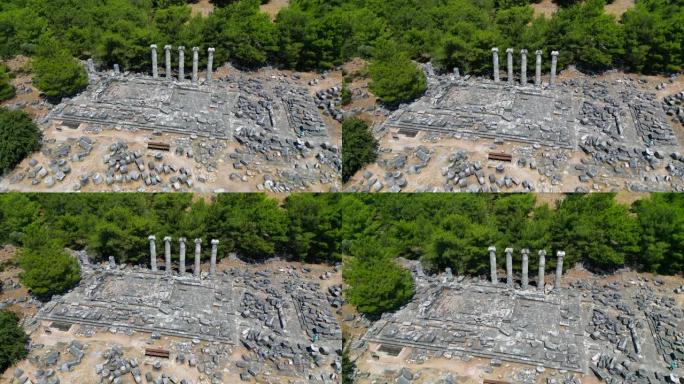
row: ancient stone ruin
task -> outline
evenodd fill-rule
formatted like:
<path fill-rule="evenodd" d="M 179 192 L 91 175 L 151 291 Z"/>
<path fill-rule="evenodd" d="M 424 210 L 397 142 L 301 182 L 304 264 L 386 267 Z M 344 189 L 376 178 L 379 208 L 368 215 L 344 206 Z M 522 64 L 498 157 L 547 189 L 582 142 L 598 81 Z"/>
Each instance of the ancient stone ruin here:
<path fill-rule="evenodd" d="M 55 324 L 73 324 L 84 327 L 114 330 L 129 334 L 136 332 L 173 336 L 196 341 L 203 340 L 218 345 L 242 347 L 259 357 L 257 361 L 235 363 L 248 379 L 271 363 L 278 375 L 295 378 L 309 378 L 317 382 L 330 382 L 341 369 L 339 351 L 341 344 L 341 330 L 332 310 L 332 305 L 339 305 L 339 293 L 323 291 L 317 283 L 305 281 L 293 270 L 261 270 L 254 272 L 238 268 L 232 268 L 219 273 L 216 266 L 219 240 L 211 240 L 209 270 L 201 271 L 202 239 L 194 239 L 194 266 L 186 265 L 186 238 L 178 238 L 178 258 L 172 258 L 173 239 L 169 236 L 164 237 L 163 265 L 158 263 L 156 236 L 150 235 L 150 267 L 119 265 L 112 257 L 105 266 L 89 264 L 83 265 L 83 278 L 78 287 L 61 297 L 55 297 L 38 312 L 36 320 L 49 321 Z"/>
<path fill-rule="evenodd" d="M 408 262 L 416 284 L 416 292 L 412 301 L 394 313 L 388 313 L 372 324 L 363 339 L 351 348 L 360 348 L 367 343 L 379 344 L 379 352 L 397 356 L 403 348 L 412 348 L 411 359 L 423 361 L 431 356 L 459 357 L 468 362 L 473 356 L 491 359 L 491 367 L 499 367 L 503 361 L 537 366 L 536 370 L 518 372 L 514 382 L 537 383 L 537 376 L 547 368 L 595 376 L 599 381 L 609 383 L 679 383 L 679 377 L 684 376 L 684 369 L 672 363 L 684 359 L 684 311 L 677 306 L 674 298 L 657 294 L 655 289 L 663 282 L 641 278 L 637 281 L 603 281 L 598 279 L 591 283 L 579 279 L 563 285 L 562 276 L 565 252 L 557 251 L 554 285 L 543 284 L 546 262 L 546 251 L 538 250 L 536 287 L 532 287 L 529 272 L 529 249 L 520 249 L 516 259 L 521 261 L 520 268 L 514 268 L 514 248 L 505 248 L 505 280 L 498 275 L 496 247 L 489 247 L 490 270 L 487 279 L 454 275 L 449 268 L 439 275 L 426 275 L 419 261 Z M 549 378 L 547 383 L 579 383 L 574 375 L 565 375 L 569 380 Z M 412 379 L 404 377 L 397 382 L 410 383 Z"/>

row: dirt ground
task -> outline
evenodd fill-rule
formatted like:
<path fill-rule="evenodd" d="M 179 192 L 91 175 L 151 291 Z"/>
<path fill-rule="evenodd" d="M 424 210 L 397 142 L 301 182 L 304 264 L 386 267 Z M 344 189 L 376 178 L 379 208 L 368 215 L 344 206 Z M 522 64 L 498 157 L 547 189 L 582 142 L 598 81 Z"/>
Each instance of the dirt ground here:
<path fill-rule="evenodd" d="M 269 2 L 260 6 L 261 11 L 266 13 L 270 16 L 272 20 L 275 20 L 276 16 L 281 9 L 289 5 L 289 0 L 270 0 Z"/>
<path fill-rule="evenodd" d="M 200 0 L 196 3 L 191 3 L 189 4 L 192 10 L 192 15 L 198 15 L 207 16 L 213 11 L 214 7 L 210 0 Z"/>
<path fill-rule="evenodd" d="M 537 17 L 542 15 L 546 17 L 547 19 L 552 17 L 554 13 L 560 8 L 551 0 L 543 0 L 538 3 L 531 3 L 530 6 L 534 9 L 534 13 Z"/>
<path fill-rule="evenodd" d="M 5 286 L 5 289 L 0 289 L 0 301 L 11 300 L 19 300 L 20 302 L 10 305 L 7 309 L 18 314 L 22 317 L 32 316 L 36 314 L 39 309 L 33 304 L 29 303 L 30 299 L 28 289 L 19 284 L 19 288 L 9 288 L 9 286 Z M 2 282 L 8 282 L 19 283 L 19 274 L 21 271 L 15 264 L 15 257 L 18 249 L 10 245 L 0 248 L 0 286 L 3 286 Z"/>
<path fill-rule="evenodd" d="M 555 12 L 560 8 L 551 0 L 543 0 L 538 3 L 531 3 L 530 6 L 535 10 L 535 16 L 539 16 L 543 15 L 547 18 L 552 17 Z M 634 0 L 615 0 L 610 4 L 606 4 L 605 9 L 606 12 L 615 16 L 619 19 L 620 17 L 625 11 L 634 6 Z"/>
<path fill-rule="evenodd" d="M 96 382 L 98 378 L 94 366 L 104 361 L 100 354 L 113 344 L 121 345 L 126 359 L 137 358 L 143 372 L 152 371 L 154 375 L 158 375 L 150 366 L 156 361 L 160 361 L 162 365 L 161 372 L 177 377 L 189 379 L 195 383 L 208 382 L 199 380 L 203 375 L 197 369 L 175 363 L 173 347 L 179 343 L 189 343 L 191 340 L 175 337 L 163 336 L 158 340 L 152 340 L 147 333 L 137 332 L 130 335 L 111 332 L 105 329 L 99 329 L 91 338 L 79 334 L 80 326 L 74 325 L 66 332 L 51 326 L 51 322 L 41 322 L 30 330 L 29 335 L 33 346 L 44 346 L 32 350 L 28 358 L 9 368 L 0 377 L 0 383 L 8 383 L 16 366 L 31 374 L 38 369 L 30 361 L 30 357 L 43 356 L 51 349 L 61 350 L 61 357 L 59 364 L 72 358 L 67 351 L 68 344 L 74 339 L 86 345 L 83 361 L 71 372 L 59 372 L 58 374 L 63 383 L 79 383 Z M 341 284 L 341 273 L 335 272 L 335 268 L 329 265 L 309 264 L 274 259 L 261 263 L 247 263 L 237 259 L 224 259 L 216 265 L 219 271 L 236 267 L 253 270 L 293 268 L 301 272 L 303 267 L 309 269 L 309 273 L 301 273 L 305 278 L 313 282 L 318 282 L 323 290 L 332 285 Z M 241 382 L 239 372 L 231 362 L 240 360 L 243 354 L 248 354 L 248 350 L 241 346 L 232 346 L 230 350 L 230 363 L 224 364 L 223 375 L 223 383 Z M 158 359 L 144 356 L 145 347 L 172 350 L 171 359 Z M 16 250 L 11 247 L 0 248 L 0 263 L 9 260 Z M 0 279 L 4 280 L 9 277 L 15 278 L 20 270 L 12 268 L 0 273 Z M 13 307 L 8 308 L 26 318 L 34 315 L 36 311 L 23 311 Z M 193 346 L 193 350 L 199 352 L 202 348 L 214 344 L 202 341 Z M 27 289 L 23 288 L 14 292 L 9 292 L 9 295 L 26 295 Z M 319 277 L 327 271 L 331 278 L 324 280 Z M 8 299 L 8 293 L 0 293 L 0 299 Z M 134 383 L 130 374 L 124 383 Z"/>

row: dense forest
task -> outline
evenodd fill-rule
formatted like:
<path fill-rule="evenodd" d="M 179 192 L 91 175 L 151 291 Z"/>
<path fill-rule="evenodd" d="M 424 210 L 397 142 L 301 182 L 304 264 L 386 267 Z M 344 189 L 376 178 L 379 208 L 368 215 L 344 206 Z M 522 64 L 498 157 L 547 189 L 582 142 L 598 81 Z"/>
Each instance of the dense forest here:
<path fill-rule="evenodd" d="M 516 249 L 529 248 L 533 254 L 543 248 L 552 256 L 558 250 L 566 250 L 566 264 L 581 263 L 590 270 L 601 273 L 628 266 L 638 270 L 666 274 L 680 274 L 684 272 L 684 194 L 653 194 L 630 205 L 620 204 L 612 194 L 569 195 L 552 205 L 539 203 L 533 194 L 496 195 L 486 194 L 350 194 L 343 199 L 342 252 L 350 256 L 344 262 L 344 278 L 350 287 L 347 291 L 347 299 L 362 312 L 376 315 L 401 305 L 412 297 L 411 276 L 394 262 L 396 257 L 421 260 L 426 271 L 439 272 L 449 267 L 457 274 L 485 274 L 489 267 L 487 247 L 493 245 L 502 250 L 510 246 Z M 555 269 L 555 256 L 547 260 L 547 269 Z M 514 257 L 516 269 L 520 267 L 520 254 L 516 250 Z M 530 257 L 530 269 L 536 268 L 536 257 Z"/>
<path fill-rule="evenodd" d="M 560 1 L 561 9 L 550 18 L 536 16 L 526 0 L 293 0 L 273 20 L 259 10 L 260 0 L 215 1 L 215 9 L 209 16 L 193 15 L 185 0 L 5 0 L 0 5 L 0 57 L 6 58 L 21 54 L 35 57 L 34 69 L 52 95 L 64 96 L 83 86 L 84 76 L 75 69 L 73 59 L 94 58 L 99 65 L 109 69 L 116 62 L 126 70 L 150 71 L 149 44 L 206 48 L 215 47 L 218 62 L 229 61 L 240 67 L 254 68 L 270 64 L 302 70 L 330 68 L 354 57 L 373 59 L 376 88 L 383 91 L 383 80 L 393 79 L 401 90 L 399 94 L 422 89 L 422 78 L 417 77 L 410 60 L 422 62 L 432 60 L 439 69 L 450 70 L 455 66 L 468 73 L 483 74 L 491 71 L 491 47 L 542 49 L 548 54 L 553 50 L 560 50 L 559 65 L 575 64 L 582 70 L 595 71 L 618 67 L 646 73 L 680 71 L 684 66 L 684 8 L 679 0 L 640 0 L 619 19 L 604 12 L 604 0 Z M 69 82 L 71 88 L 55 86 L 61 82 Z M 200 55 L 204 64 L 207 55 Z"/>
<path fill-rule="evenodd" d="M 47 296 L 65 291 L 78 281 L 78 266 L 75 259 L 69 256 L 65 249 L 87 249 L 94 261 L 102 261 L 113 255 L 118 263 L 149 264 L 149 235 L 180 237 L 201 238 L 208 244 L 208 239 L 220 239 L 219 258 L 227 257 L 233 251 L 246 261 L 259 261 L 276 255 L 295 261 L 336 263 L 340 260 L 340 230 L 341 226 L 340 195 L 330 194 L 294 194 L 281 201 L 258 194 L 223 194 L 207 200 L 188 194 L 0 194 L 0 244 L 12 243 L 20 247 L 16 262 L 24 270 L 21 279 L 37 296 Z M 204 247 L 202 258 L 209 258 L 209 248 Z"/>

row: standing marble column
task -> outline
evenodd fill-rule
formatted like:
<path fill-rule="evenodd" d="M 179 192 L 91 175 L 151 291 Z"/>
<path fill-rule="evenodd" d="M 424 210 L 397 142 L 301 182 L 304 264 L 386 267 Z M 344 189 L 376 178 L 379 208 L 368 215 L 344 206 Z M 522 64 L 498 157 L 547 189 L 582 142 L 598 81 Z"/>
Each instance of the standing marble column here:
<path fill-rule="evenodd" d="M 92 58 L 88 58 L 86 62 L 86 65 L 88 73 L 94 73 L 95 71 L 95 67 L 94 62 Z"/>
<path fill-rule="evenodd" d="M 179 53 L 179 71 L 178 78 L 180 82 L 184 81 L 184 66 L 185 60 L 184 56 L 185 48 L 184 46 L 180 46 L 178 47 Z"/>
<path fill-rule="evenodd" d="M 166 45 L 164 46 L 165 54 L 166 76 L 167 80 L 171 80 L 172 73 L 171 64 L 171 52 L 172 46 L 170 45 Z"/>
<path fill-rule="evenodd" d="M 196 277 L 200 277 L 201 269 L 201 246 L 202 240 L 201 238 L 197 238 L 194 240 L 195 244 L 195 258 L 193 275 Z"/>
<path fill-rule="evenodd" d="M 213 76 L 213 58 L 215 50 L 215 48 L 208 48 L 208 54 L 207 75 L 207 81 L 211 81 Z"/>
<path fill-rule="evenodd" d="M 545 283 L 545 260 L 546 252 L 545 250 L 541 250 L 538 252 L 539 258 L 538 276 L 537 283 L 537 290 L 543 293 L 544 293 Z"/>
<path fill-rule="evenodd" d="M 194 47 L 192 48 L 193 54 L 193 58 L 192 79 L 192 84 L 197 83 L 198 79 L 198 64 L 199 60 L 198 55 L 199 48 L 198 47 Z"/>
<path fill-rule="evenodd" d="M 158 78 L 158 72 L 157 51 L 157 46 L 158 45 L 154 44 L 150 46 L 151 50 L 152 66 L 152 74 L 153 78 Z"/>
<path fill-rule="evenodd" d="M 526 248 L 521 250 L 522 258 L 522 280 L 521 284 L 522 290 L 526 290 L 528 289 L 529 281 L 528 273 L 529 263 L 529 249 Z"/>
<path fill-rule="evenodd" d="M 216 275 L 217 249 L 217 245 L 219 244 L 219 240 L 215 239 L 211 240 L 211 242 L 212 247 L 211 250 L 210 273 L 210 276 L 213 277 Z"/>
<path fill-rule="evenodd" d="M 563 269 L 563 261 L 565 256 L 565 252 L 563 251 L 557 251 L 557 261 L 556 270 L 555 283 L 554 287 L 558 292 L 561 288 L 561 280 Z"/>
<path fill-rule="evenodd" d="M 114 73 L 115 75 L 119 75 L 120 73 L 120 68 L 118 64 L 114 64 L 113 67 Z"/>
<path fill-rule="evenodd" d="M 557 61 L 557 56 L 558 58 L 559 52 L 557 51 L 553 51 L 551 52 L 552 60 L 551 64 L 550 85 L 551 87 L 555 86 L 556 82 Z"/>
<path fill-rule="evenodd" d="M 535 85 L 537 86 L 541 86 L 541 76 L 542 56 L 542 51 L 540 50 L 536 50 L 535 53 L 536 57 L 535 66 Z"/>
<path fill-rule="evenodd" d="M 491 283 L 493 284 L 497 284 L 498 282 L 497 272 L 496 257 L 496 247 L 492 246 L 491 245 L 488 249 L 490 258 L 490 271 Z"/>
<path fill-rule="evenodd" d="M 521 83 L 523 86 L 527 84 L 527 55 L 528 51 L 525 49 L 521 49 L 520 53 L 521 55 Z"/>
<path fill-rule="evenodd" d="M 186 271 L 186 267 L 185 263 L 186 259 L 186 238 L 184 237 L 180 237 L 179 240 L 179 275 L 184 275 Z"/>
<path fill-rule="evenodd" d="M 163 240 L 165 244 L 164 243 L 165 248 L 164 253 L 165 251 L 165 257 L 166 271 L 164 271 L 168 274 L 172 274 L 171 255 L 171 242 L 172 238 L 170 236 L 166 236 Z"/>
<path fill-rule="evenodd" d="M 513 248 L 509 247 L 505 249 L 506 261 L 507 282 L 506 283 L 509 288 L 513 287 L 514 282 L 513 279 L 513 267 L 512 258 Z"/>
<path fill-rule="evenodd" d="M 493 62 L 493 73 L 495 83 L 500 81 L 499 66 L 499 59 L 498 55 L 499 49 L 495 47 L 496 48 L 492 48 Z"/>
<path fill-rule="evenodd" d="M 153 272 L 156 272 L 157 270 L 156 250 L 156 246 L 155 242 L 156 240 L 156 236 L 152 235 L 148 236 L 150 251 L 150 267 Z"/>
<path fill-rule="evenodd" d="M 507 56 L 507 67 L 508 77 L 507 81 L 509 85 L 513 85 L 514 80 L 513 75 L 513 48 L 509 48 L 506 50 Z"/>

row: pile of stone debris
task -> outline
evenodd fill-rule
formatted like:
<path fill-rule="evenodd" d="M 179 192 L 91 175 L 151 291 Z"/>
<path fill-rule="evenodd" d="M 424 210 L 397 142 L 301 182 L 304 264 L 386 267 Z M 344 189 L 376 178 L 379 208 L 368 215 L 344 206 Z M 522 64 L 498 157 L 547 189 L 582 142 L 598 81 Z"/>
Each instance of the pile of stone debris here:
<path fill-rule="evenodd" d="M 283 280 L 280 284 L 274 284 L 280 275 L 266 270 L 253 273 L 245 270 L 234 269 L 229 272 L 235 278 L 239 276 L 248 288 L 244 293 L 239 308 L 240 315 L 248 327 L 241 333 L 240 342 L 250 353 L 249 357 L 235 363 L 241 371 L 241 380 L 248 381 L 257 376 L 263 371 L 266 362 L 272 361 L 280 376 L 306 377 L 308 381 L 326 383 L 335 381 L 341 369 L 341 349 L 338 345 L 341 338 L 341 330 L 328 304 L 336 301 L 334 294 L 339 293 L 335 288 L 325 293 L 321 291 L 318 283 L 301 281 L 294 270 L 285 271 L 292 279 Z M 299 318 L 297 324 L 291 324 L 285 313 L 293 311 L 290 303 L 294 303 Z M 310 339 L 292 340 L 290 334 L 301 327 Z M 331 366 L 333 371 L 325 370 L 314 372 L 309 368 L 313 365 L 317 367 Z M 293 300 L 284 300 L 283 293 L 287 293 Z"/>
<path fill-rule="evenodd" d="M 342 98 L 341 99 L 342 86 L 336 86 L 334 87 L 316 92 L 315 96 L 317 101 L 318 108 L 325 111 L 334 119 L 339 122 L 343 121 L 345 117 L 344 111 L 341 110 Z"/>
<path fill-rule="evenodd" d="M 684 125 L 684 91 L 668 96 L 664 99 L 663 108 L 668 116 L 673 116 L 678 120 L 680 124 Z"/>
<path fill-rule="evenodd" d="M 29 384 L 33 383 L 40 384 L 60 384 L 59 372 L 69 372 L 82 362 L 85 352 L 86 347 L 78 341 L 74 340 L 66 346 L 67 355 L 63 358 L 63 362 L 59 364 L 60 358 L 62 354 L 58 349 L 52 349 L 42 356 L 35 355 L 29 358 L 29 361 L 38 368 L 32 375 L 33 381 L 22 369 L 16 368 L 10 383 Z M 34 345 L 33 348 L 39 349 L 45 347 L 42 345 Z"/>
<path fill-rule="evenodd" d="M 598 380 L 609 384 L 630 383 L 647 384 L 668 383 L 677 384 L 684 383 L 681 379 L 672 373 L 666 374 L 637 367 L 628 360 L 623 360 L 615 356 L 608 354 L 601 354 L 599 353 L 592 358 L 592 362 L 596 364 L 589 367 Z"/>
<path fill-rule="evenodd" d="M 78 138 L 70 138 L 63 142 L 57 143 L 56 140 L 52 139 L 46 141 L 41 152 L 48 160 L 47 166 L 42 165 L 35 158 L 29 160 L 29 168 L 12 176 L 9 180 L 10 184 L 15 184 L 27 178 L 31 180 L 31 185 L 36 185 L 41 183 L 48 188 L 52 188 L 55 184 L 63 181 L 72 170 L 69 161 L 76 162 L 83 161 L 91 152 L 94 146 L 95 142 L 92 138 L 85 136 Z"/>

